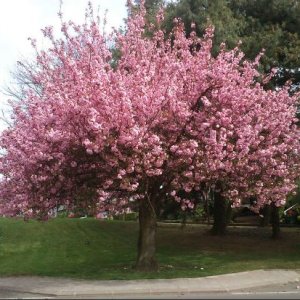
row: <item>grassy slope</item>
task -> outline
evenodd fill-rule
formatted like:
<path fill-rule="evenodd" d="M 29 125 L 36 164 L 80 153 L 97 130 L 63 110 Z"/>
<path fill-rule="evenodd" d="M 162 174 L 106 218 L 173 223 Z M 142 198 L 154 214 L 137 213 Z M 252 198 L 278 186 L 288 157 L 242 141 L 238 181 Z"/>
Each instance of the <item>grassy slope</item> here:
<path fill-rule="evenodd" d="M 282 240 L 274 241 L 269 238 L 270 229 L 258 228 L 230 228 L 229 234 L 225 237 L 211 237 L 205 228 L 158 228 L 158 259 L 161 265 L 159 273 L 153 274 L 136 273 L 131 269 L 136 257 L 137 223 L 116 221 L 100 221 L 93 219 L 57 219 L 42 223 L 35 221 L 24 222 L 21 220 L 1 218 L 0 223 L 0 276 L 15 275 L 38 275 L 106 279 L 170 278 L 203 276 L 265 268 L 300 268 L 300 230 L 284 228 Z"/>

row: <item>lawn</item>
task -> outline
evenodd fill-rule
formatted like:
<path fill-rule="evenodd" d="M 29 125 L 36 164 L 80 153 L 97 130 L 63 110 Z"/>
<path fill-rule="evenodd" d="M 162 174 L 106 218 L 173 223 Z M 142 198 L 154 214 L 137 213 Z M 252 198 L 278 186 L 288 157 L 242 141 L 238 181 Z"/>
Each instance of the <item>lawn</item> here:
<path fill-rule="evenodd" d="M 237 228 L 230 228 L 227 237 L 215 237 L 208 234 L 206 227 L 158 227 L 157 248 L 157 255 L 160 265 L 159 273 L 136 273 L 132 268 L 135 261 L 138 227 L 136 222 L 108 221 L 100 221 L 92 218 L 82 219 L 75 219 L 59 218 L 44 222 L 33 221 L 25 222 L 21 220 L 0 218 L 0 276 L 17 275 L 35 275 L 69 277 L 97 279 L 131 279 L 154 278 L 197 277 L 266 268 L 300 269 L 300 229 L 294 228 L 282 228 L 283 238 L 277 241 L 270 240 L 270 228 L 245 227 Z"/>

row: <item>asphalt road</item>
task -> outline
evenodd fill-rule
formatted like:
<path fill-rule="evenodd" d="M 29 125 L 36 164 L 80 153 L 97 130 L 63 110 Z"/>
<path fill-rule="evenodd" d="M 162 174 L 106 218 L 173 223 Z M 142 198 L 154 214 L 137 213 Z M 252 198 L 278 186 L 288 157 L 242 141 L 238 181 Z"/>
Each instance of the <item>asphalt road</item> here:
<path fill-rule="evenodd" d="M 274 286 L 264 287 L 253 290 L 244 290 L 231 292 L 217 293 L 160 293 L 149 295 L 150 294 L 118 295 L 109 296 L 107 295 L 81 295 L 79 296 L 73 295 L 61 297 L 57 297 L 53 295 L 47 295 L 28 293 L 16 292 L 3 289 L 0 290 L 0 299 L 300 299 L 300 288 L 294 283 L 275 287 Z"/>
<path fill-rule="evenodd" d="M 300 292 L 287 292 L 249 293 L 242 293 L 238 292 L 234 293 L 192 293 L 170 294 L 160 294 L 152 295 L 146 294 L 126 295 L 128 296 L 120 295 L 122 296 L 115 295 L 110 297 L 106 295 L 106 296 L 97 295 L 91 296 L 86 296 L 82 295 L 79 297 L 73 296 L 59 297 L 55 297 L 47 295 L 34 294 L 28 293 L 18 293 L 6 291 L 0 291 L 0 299 L 300 299 Z"/>
<path fill-rule="evenodd" d="M 0 291 L 0 299 L 300 299 L 300 292 L 284 292 L 278 293 L 274 292 L 264 293 L 192 293 L 170 294 L 164 294 L 148 295 L 150 294 L 130 295 L 126 296 L 122 295 L 120 296 L 116 295 L 111 297 L 98 295 L 90 296 L 86 296 L 82 295 L 79 297 L 74 296 L 62 297 L 55 297 L 47 295 L 34 294 L 28 293 L 18 293 L 6 291 Z"/>

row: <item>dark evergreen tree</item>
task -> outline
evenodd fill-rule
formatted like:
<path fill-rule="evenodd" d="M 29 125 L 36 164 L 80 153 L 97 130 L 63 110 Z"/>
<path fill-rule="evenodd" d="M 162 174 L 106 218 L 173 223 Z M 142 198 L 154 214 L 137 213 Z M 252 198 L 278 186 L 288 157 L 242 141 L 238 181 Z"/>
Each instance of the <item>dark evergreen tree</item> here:
<path fill-rule="evenodd" d="M 196 31 L 199 36 L 202 36 L 206 27 L 210 25 L 215 25 L 214 47 L 213 51 L 215 55 L 218 52 L 220 44 L 224 41 L 231 48 L 235 46 L 239 39 L 239 33 L 243 26 L 243 20 L 235 18 L 230 8 L 229 8 L 226 0 L 182 0 L 175 3 L 168 3 L 166 9 L 167 12 L 165 22 L 165 27 L 167 31 L 171 30 L 174 18 L 179 18 L 184 22 L 187 34 L 191 33 L 191 23 L 195 23 L 196 27 Z"/>
<path fill-rule="evenodd" d="M 171 28 L 174 17 L 181 18 L 185 24 L 188 35 L 190 31 L 190 25 L 193 21 L 197 27 L 197 34 L 202 35 L 205 28 L 210 24 L 215 25 L 214 53 L 217 53 L 221 42 L 225 42 L 228 48 L 234 48 L 241 39 L 242 43 L 241 48 L 245 53 L 246 57 L 252 59 L 264 48 L 266 53 L 262 59 L 261 72 L 268 73 L 273 67 L 278 69 L 273 85 L 283 85 L 287 80 L 291 80 L 295 83 L 294 88 L 295 90 L 300 82 L 300 0 L 180 0 L 176 2 L 167 4 L 167 15 L 165 23 L 165 27 L 168 32 Z"/>
<path fill-rule="evenodd" d="M 299 0 L 230 0 L 228 4 L 235 18 L 239 18 L 243 19 L 244 25 L 243 30 L 239 33 L 243 42 L 242 49 L 246 54 L 247 57 L 253 59 L 262 48 L 265 49 L 265 54 L 262 59 L 263 71 L 268 72 L 275 67 L 279 69 L 274 81 L 275 85 L 282 85 L 288 80 L 292 80 L 295 84 L 295 88 L 300 82 L 300 4 Z"/>

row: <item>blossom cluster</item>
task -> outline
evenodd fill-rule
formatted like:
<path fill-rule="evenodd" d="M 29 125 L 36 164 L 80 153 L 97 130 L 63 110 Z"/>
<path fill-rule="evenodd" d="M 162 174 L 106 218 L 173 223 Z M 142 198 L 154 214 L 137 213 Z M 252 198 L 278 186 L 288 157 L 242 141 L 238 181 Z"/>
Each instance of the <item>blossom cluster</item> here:
<path fill-rule="evenodd" d="M 240 49 L 227 50 L 224 45 L 216 58 L 211 55 L 213 27 L 208 27 L 205 34 L 201 39 L 193 32 L 187 37 L 182 23 L 178 19 L 169 37 L 159 26 L 163 19 L 161 11 L 155 25 L 146 23 L 145 10 L 142 4 L 140 10 L 128 18 L 126 33 L 115 32 L 112 36 L 103 34 L 93 19 L 82 25 L 71 22 L 62 24 L 63 38 L 57 39 L 49 28 L 43 31 L 53 45 L 46 51 L 36 49 L 36 62 L 38 67 L 32 78 L 40 88 L 40 94 L 29 90 L 21 102 L 13 104 L 13 123 L 0 137 L 3 152 L 0 162 L 0 171 L 3 175 L 0 184 L 0 214 L 12 215 L 22 213 L 30 216 L 45 215 L 60 203 L 71 208 L 84 201 L 82 195 L 88 195 L 90 201 L 98 210 L 109 209 L 115 211 L 129 206 L 131 202 L 149 199 L 154 203 L 162 202 L 167 194 L 182 203 L 182 207 L 193 208 L 193 202 L 179 197 L 179 191 L 190 192 L 222 182 L 224 196 L 237 204 L 251 196 L 256 196 L 259 206 L 274 201 L 281 206 L 286 197 L 295 187 L 294 183 L 299 173 L 299 133 L 295 119 L 297 95 L 290 96 L 288 86 L 275 90 L 266 90 L 258 80 L 259 74 L 257 70 L 259 58 L 252 62 L 245 59 Z M 111 49 L 112 44 L 121 56 L 117 61 Z"/>

